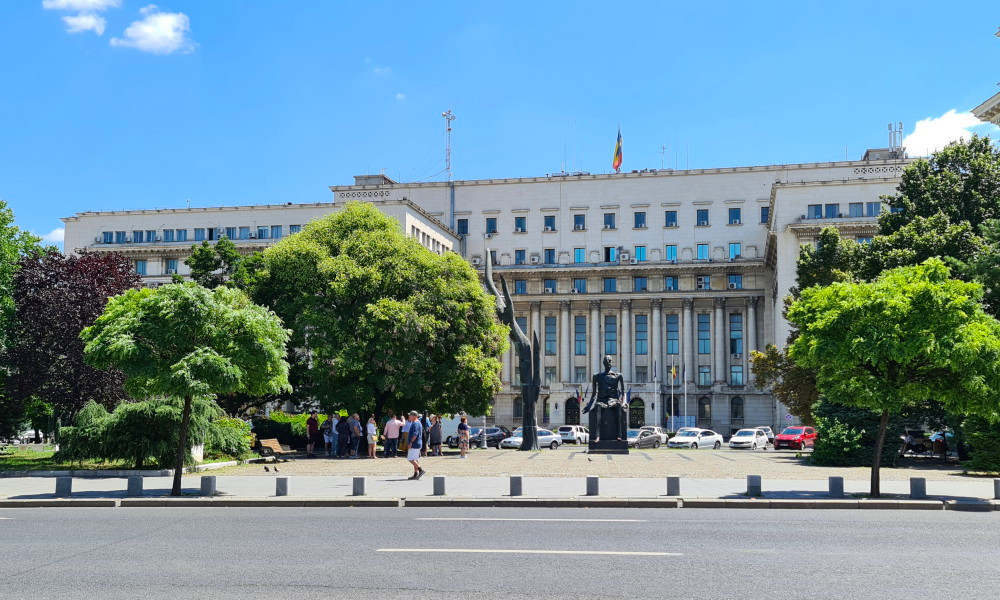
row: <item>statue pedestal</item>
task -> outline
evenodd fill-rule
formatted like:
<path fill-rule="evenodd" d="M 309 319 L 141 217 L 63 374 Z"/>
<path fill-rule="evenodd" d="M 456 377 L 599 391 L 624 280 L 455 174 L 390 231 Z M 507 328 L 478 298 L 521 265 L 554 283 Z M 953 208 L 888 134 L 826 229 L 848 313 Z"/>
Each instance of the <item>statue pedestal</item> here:
<path fill-rule="evenodd" d="M 627 455 L 629 452 L 627 441 L 611 439 L 609 440 L 603 439 L 598 442 L 590 441 L 588 445 L 588 454 L 622 454 Z"/>

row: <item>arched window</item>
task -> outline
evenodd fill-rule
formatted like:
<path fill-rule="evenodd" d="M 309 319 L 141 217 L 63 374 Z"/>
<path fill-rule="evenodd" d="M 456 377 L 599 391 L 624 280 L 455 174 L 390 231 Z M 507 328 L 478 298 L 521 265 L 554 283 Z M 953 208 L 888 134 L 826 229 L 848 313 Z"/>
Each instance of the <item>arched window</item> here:
<path fill-rule="evenodd" d="M 523 402 L 521 396 L 514 397 L 513 406 L 513 419 L 523 419 Z"/>
<path fill-rule="evenodd" d="M 712 420 L 712 411 L 711 400 L 707 397 L 702 396 L 698 401 L 698 409 L 699 425 L 706 426 L 710 425 Z"/>
<path fill-rule="evenodd" d="M 733 397 L 731 400 L 731 419 L 734 421 L 742 421 L 744 418 L 744 400 L 740 397 Z"/>
<path fill-rule="evenodd" d="M 629 428 L 637 428 L 645 426 L 645 412 L 644 401 L 640 398 L 633 398 L 629 405 Z"/>
<path fill-rule="evenodd" d="M 580 407 L 579 402 L 576 397 L 571 397 L 565 401 L 565 418 L 564 420 L 566 425 L 580 425 Z"/>

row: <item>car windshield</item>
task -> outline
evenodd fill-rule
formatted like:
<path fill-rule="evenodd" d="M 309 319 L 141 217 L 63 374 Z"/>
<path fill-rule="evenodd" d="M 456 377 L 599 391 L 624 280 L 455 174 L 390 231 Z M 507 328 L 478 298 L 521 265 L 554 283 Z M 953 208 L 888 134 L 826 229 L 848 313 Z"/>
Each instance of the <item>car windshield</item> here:
<path fill-rule="evenodd" d="M 518 427 L 520 428 L 517 428 L 513 431 L 512 436 L 520 437 L 522 432 L 522 428 Z"/>
<path fill-rule="evenodd" d="M 801 428 L 785 428 L 787 429 L 783 430 L 782 434 L 791 435 L 799 435 L 803 433 L 803 429 Z"/>
<path fill-rule="evenodd" d="M 636 437 L 639 435 L 640 431 L 639 429 L 629 429 L 628 432 L 628 436 L 631 437 Z"/>
<path fill-rule="evenodd" d="M 539 436 L 549 436 L 554 435 L 551 431 L 543 429 L 540 429 L 536 431 Z"/>
<path fill-rule="evenodd" d="M 699 434 L 695 431 L 684 431 L 680 433 L 679 432 L 678 437 L 695 437 Z"/>
<path fill-rule="evenodd" d="M 750 437 L 754 436 L 754 432 L 749 430 L 741 430 L 736 433 L 734 437 Z"/>

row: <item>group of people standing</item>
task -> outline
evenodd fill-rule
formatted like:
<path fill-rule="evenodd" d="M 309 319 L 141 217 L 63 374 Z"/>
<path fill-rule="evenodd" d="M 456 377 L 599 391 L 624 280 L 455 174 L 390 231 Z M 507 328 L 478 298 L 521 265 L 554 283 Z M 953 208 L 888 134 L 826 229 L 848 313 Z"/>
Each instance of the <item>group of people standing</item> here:
<path fill-rule="evenodd" d="M 357 413 L 347 416 L 330 413 L 321 425 L 317 411 L 312 411 L 307 421 L 307 457 L 316 457 L 316 447 L 322 444 L 328 457 L 357 459 L 361 440 L 365 436 L 368 458 L 378 458 L 375 449 L 381 435 L 374 416 L 368 419 L 367 424 L 363 425 Z M 442 456 L 442 418 L 437 415 L 421 415 L 416 411 L 410 411 L 405 422 L 390 411 L 382 430 L 384 446 L 382 456 L 389 458 L 398 456 L 401 438 L 407 451 L 408 460 L 414 449 L 418 450 L 418 457 Z M 469 430 L 467 418 L 463 416 L 458 427 L 458 445 L 463 459 L 469 446 Z"/>

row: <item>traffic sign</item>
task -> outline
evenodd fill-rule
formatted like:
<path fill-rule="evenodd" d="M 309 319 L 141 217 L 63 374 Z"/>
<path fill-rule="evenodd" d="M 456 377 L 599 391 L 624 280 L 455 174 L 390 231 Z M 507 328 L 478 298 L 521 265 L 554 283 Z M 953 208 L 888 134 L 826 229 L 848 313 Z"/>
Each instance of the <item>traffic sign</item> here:
<path fill-rule="evenodd" d="M 785 420 L 787 421 L 791 421 L 793 418 L 794 417 L 790 414 L 786 414 L 785 416 Z"/>

